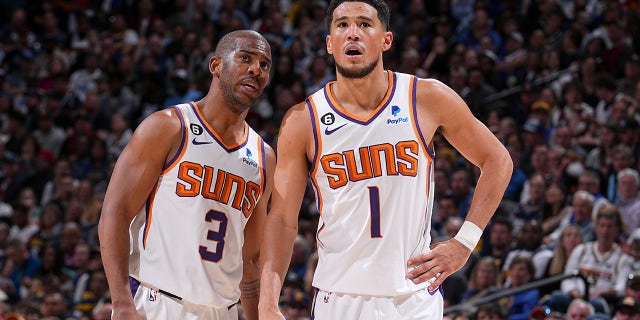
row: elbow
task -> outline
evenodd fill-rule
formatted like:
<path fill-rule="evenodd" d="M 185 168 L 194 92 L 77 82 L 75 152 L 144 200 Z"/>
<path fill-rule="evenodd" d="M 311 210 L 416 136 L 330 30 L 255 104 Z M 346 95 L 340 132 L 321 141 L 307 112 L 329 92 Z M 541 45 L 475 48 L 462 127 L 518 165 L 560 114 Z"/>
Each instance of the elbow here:
<path fill-rule="evenodd" d="M 513 172 L 513 161 L 507 151 L 506 153 L 501 156 L 500 161 L 499 161 L 501 165 L 500 167 L 506 174 L 509 178 L 510 178 Z"/>

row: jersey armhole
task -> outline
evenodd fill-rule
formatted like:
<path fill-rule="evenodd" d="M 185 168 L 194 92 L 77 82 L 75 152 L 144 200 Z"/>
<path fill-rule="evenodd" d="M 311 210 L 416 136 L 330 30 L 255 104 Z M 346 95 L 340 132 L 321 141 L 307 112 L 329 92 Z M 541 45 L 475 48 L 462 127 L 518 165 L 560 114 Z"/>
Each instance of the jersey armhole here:
<path fill-rule="evenodd" d="M 163 168 L 162 173 L 163 174 L 167 173 L 175 165 L 185 152 L 186 148 L 186 144 L 187 134 L 185 121 L 183 113 L 180 107 L 178 105 L 173 107 L 175 110 L 181 123 L 181 131 L 182 135 L 181 139 L 180 144 L 171 160 L 166 163 Z"/>

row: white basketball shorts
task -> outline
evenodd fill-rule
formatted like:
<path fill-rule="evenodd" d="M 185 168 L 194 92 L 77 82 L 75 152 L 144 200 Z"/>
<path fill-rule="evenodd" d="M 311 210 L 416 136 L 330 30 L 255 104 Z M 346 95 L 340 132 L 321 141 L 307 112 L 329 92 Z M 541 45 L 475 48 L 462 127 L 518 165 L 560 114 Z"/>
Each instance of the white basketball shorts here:
<path fill-rule="evenodd" d="M 443 296 L 440 288 L 430 293 L 428 290 L 421 290 L 407 295 L 387 297 L 358 295 L 335 293 L 317 290 L 314 299 L 311 319 L 318 320 L 352 319 L 373 320 L 443 320 Z"/>

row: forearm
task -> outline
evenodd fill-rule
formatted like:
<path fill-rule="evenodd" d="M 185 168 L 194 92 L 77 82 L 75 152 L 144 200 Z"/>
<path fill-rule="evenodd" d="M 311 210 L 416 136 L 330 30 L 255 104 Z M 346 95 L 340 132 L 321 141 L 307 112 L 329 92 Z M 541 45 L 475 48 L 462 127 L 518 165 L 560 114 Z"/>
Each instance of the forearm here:
<path fill-rule="evenodd" d="M 240 284 L 241 296 L 240 298 L 245 314 L 247 320 L 258 320 L 258 306 L 260 290 L 260 270 L 257 261 L 255 262 L 245 263 L 243 267 L 243 277 Z"/>
<path fill-rule="evenodd" d="M 481 229 L 485 228 L 499 204 L 503 196 L 512 173 L 512 163 L 508 155 L 489 159 L 481 166 L 481 173 L 472 200 L 466 220 L 472 222 Z"/>
<path fill-rule="evenodd" d="M 129 251 L 129 224 L 121 219 L 112 218 L 110 213 L 103 212 L 103 216 L 99 224 L 99 234 L 101 255 L 105 273 L 107 277 L 112 301 L 114 307 L 120 306 L 133 305 L 133 299 L 131 293 L 129 282 L 129 271 L 128 267 Z"/>
<path fill-rule="evenodd" d="M 271 308 L 277 308 L 281 290 L 288 268 L 292 254 L 294 241 L 297 233 L 297 228 L 288 227 L 281 221 L 274 219 L 267 219 L 266 231 L 261 252 L 262 265 L 261 276 L 260 299 L 260 308 L 270 309 Z"/>

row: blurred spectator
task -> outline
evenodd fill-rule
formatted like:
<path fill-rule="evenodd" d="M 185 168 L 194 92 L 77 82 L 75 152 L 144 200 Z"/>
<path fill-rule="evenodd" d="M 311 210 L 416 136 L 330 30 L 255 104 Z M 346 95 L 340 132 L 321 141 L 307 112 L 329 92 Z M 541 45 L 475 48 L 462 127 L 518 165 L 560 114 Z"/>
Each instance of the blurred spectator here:
<path fill-rule="evenodd" d="M 516 247 L 510 251 L 503 265 L 502 271 L 508 276 L 504 278 L 507 280 L 513 262 L 520 257 L 525 257 L 532 261 L 533 268 L 533 272 L 531 275 L 531 280 L 535 280 L 539 279 L 543 276 L 552 257 L 552 252 L 546 250 L 542 243 L 543 235 L 541 224 L 536 220 L 528 220 L 522 227 L 520 232 L 516 233 Z M 505 287 L 509 285 L 509 283 L 505 283 Z"/>
<path fill-rule="evenodd" d="M 591 216 L 594 201 L 594 197 L 586 191 L 578 191 L 573 195 L 572 206 L 563 211 L 562 218 L 557 228 L 543 240 L 548 245 L 554 246 L 558 244 L 558 240 L 563 230 L 569 225 L 573 224 L 577 225 L 580 229 L 585 242 L 592 241 L 593 237 L 593 225 L 592 214 Z"/>
<path fill-rule="evenodd" d="M 98 137 L 94 137 L 89 143 L 89 154 L 79 159 L 74 176 L 78 179 L 89 179 L 94 185 L 108 180 L 110 173 L 111 160 L 109 157 L 106 141 Z"/>
<path fill-rule="evenodd" d="M 25 182 L 25 177 L 21 177 L 19 158 L 15 155 L 13 153 L 5 152 L 3 158 L 0 158 L 0 171 L 2 175 L 0 179 L 0 200 L 6 202 L 10 202 L 17 198 L 18 195 Z"/>
<path fill-rule="evenodd" d="M 306 94 L 309 95 L 325 86 L 326 83 L 332 80 L 335 80 L 335 76 L 333 73 L 332 68 L 330 68 L 327 62 L 327 58 L 321 55 L 317 55 L 313 57 L 313 58 L 309 68 L 308 76 L 304 79 L 305 83 L 306 90 Z"/>
<path fill-rule="evenodd" d="M 505 260 L 512 248 L 513 232 L 513 224 L 508 218 L 502 217 L 494 217 L 487 229 L 485 229 L 482 251 L 480 252 L 480 256 L 483 257 L 489 256 L 494 258 L 500 269 L 501 269 L 505 262 Z"/>
<path fill-rule="evenodd" d="M 16 302 L 21 299 L 23 294 L 26 294 L 25 282 L 35 277 L 38 273 L 41 267 L 41 261 L 29 252 L 26 244 L 19 240 L 12 240 L 7 243 L 6 252 L 7 259 L 2 267 L 1 275 L 3 277 L 11 279 L 13 285 L 12 292 L 10 295 L 10 301 Z"/>
<path fill-rule="evenodd" d="M 532 220 L 540 221 L 543 213 L 545 197 L 545 192 L 547 185 L 545 178 L 540 174 L 537 173 L 532 175 L 527 184 L 529 195 L 527 196 L 525 201 L 521 201 L 515 211 L 511 216 L 513 219 L 514 229 L 514 233 L 518 234 L 523 226 L 528 222 Z M 542 234 L 542 228 L 539 233 Z"/>
<path fill-rule="evenodd" d="M 189 75 L 186 69 L 176 69 L 173 73 L 170 78 L 172 86 L 172 92 L 163 103 L 163 107 L 168 107 L 179 104 L 183 103 L 187 103 L 191 101 L 196 101 L 203 97 L 203 93 L 198 90 L 191 88 L 191 84 Z"/>
<path fill-rule="evenodd" d="M 617 183 L 618 199 L 614 202 L 619 209 L 625 225 L 628 231 L 631 232 L 640 226 L 640 199 L 640 177 L 637 170 L 629 168 L 620 170 L 617 174 Z"/>
<path fill-rule="evenodd" d="M 602 189 L 607 198 L 611 203 L 615 203 L 619 197 L 617 185 L 617 176 L 619 172 L 630 167 L 633 162 L 633 156 L 630 148 L 621 144 L 614 147 L 612 151 L 612 160 L 610 168 L 604 172 L 605 182 Z"/>
<path fill-rule="evenodd" d="M 97 52 L 88 52 L 84 54 L 83 61 L 83 67 L 77 70 L 72 73 L 69 82 L 68 95 L 64 98 L 70 108 L 78 105 L 84 101 L 86 93 L 97 89 L 97 80 L 103 75 L 103 71 L 99 67 L 99 57 Z"/>
<path fill-rule="evenodd" d="M 109 74 L 101 76 L 98 81 L 99 86 L 104 87 L 103 91 L 100 96 L 100 114 L 110 121 L 113 114 L 118 113 L 122 115 L 127 121 L 132 121 L 135 115 L 139 114 L 139 98 L 125 82 L 125 75 L 118 72 L 110 72 Z"/>
<path fill-rule="evenodd" d="M 507 303 L 502 307 L 506 308 L 508 316 L 507 320 L 515 320 L 528 319 L 532 309 L 537 305 L 539 297 L 539 291 L 536 287 L 516 294 L 508 299 Z M 516 288 L 524 285 L 528 283 L 534 278 L 535 268 L 530 258 L 521 256 L 514 259 L 509 268 L 509 275 L 507 281 L 510 284 L 504 288 Z"/>
<path fill-rule="evenodd" d="M 468 213 L 469 205 L 475 189 L 472 183 L 472 178 L 470 174 L 467 170 L 463 169 L 458 169 L 453 172 L 451 176 L 451 186 L 452 194 L 456 202 L 459 209 L 459 217 L 464 219 Z"/>
<path fill-rule="evenodd" d="M 625 320 L 629 319 L 630 320 L 636 318 L 640 315 L 640 302 L 632 297 L 626 297 L 620 301 L 617 305 L 615 309 L 614 318 L 612 319 L 619 320 Z"/>
<path fill-rule="evenodd" d="M 73 314 L 77 317 L 90 316 L 93 310 L 99 305 L 103 304 L 108 301 L 109 297 L 108 292 L 108 286 L 105 273 L 101 270 L 91 272 L 87 289 L 81 294 L 81 298 L 74 306 Z"/>
<path fill-rule="evenodd" d="M 570 302 L 567 308 L 566 317 L 567 320 L 584 320 L 588 318 L 595 313 L 595 311 L 592 305 L 582 299 L 576 298 Z"/>
<path fill-rule="evenodd" d="M 633 230 L 626 241 L 626 243 L 623 243 L 623 251 L 630 256 L 633 260 L 631 267 L 631 270 L 636 271 L 640 271 L 640 227 Z"/>
<path fill-rule="evenodd" d="M 617 93 L 616 83 L 614 78 L 609 75 L 605 74 L 601 75 L 594 79 L 595 92 L 599 100 L 595 108 L 595 119 L 598 123 L 602 124 L 606 124 L 609 118 L 612 106 L 616 99 Z"/>
<path fill-rule="evenodd" d="M 567 262 L 573 251 L 577 246 L 584 243 L 583 236 L 578 225 L 572 224 L 567 226 L 563 229 L 559 240 L 554 249 L 546 249 L 553 254 L 548 266 L 544 272 L 544 277 L 551 277 L 565 274 L 565 269 Z M 541 296 L 545 297 L 549 294 L 559 291 L 561 284 L 556 282 L 540 287 Z"/>
<path fill-rule="evenodd" d="M 132 136 L 133 132 L 129 125 L 129 121 L 122 114 L 118 113 L 114 113 L 111 117 L 111 129 L 104 139 L 107 144 L 109 152 L 109 159 L 116 159 L 128 143 Z"/>
<path fill-rule="evenodd" d="M 31 238 L 34 234 L 38 232 L 39 227 L 30 223 L 29 216 L 29 212 L 26 206 L 19 204 L 13 205 L 13 212 L 11 218 L 12 225 L 9 232 L 9 240 L 18 240 L 24 243 L 28 243 Z"/>
<path fill-rule="evenodd" d="M 590 301 L 596 308 L 598 312 L 607 312 L 612 302 L 623 296 L 632 261 L 630 257 L 623 253 L 620 247 L 614 242 L 621 229 L 622 222 L 617 208 L 610 203 L 601 207 L 595 219 L 595 241 L 584 243 L 575 248 L 565 266 L 565 275 L 578 271 L 588 278 Z M 563 292 L 574 298 L 583 297 L 585 290 L 584 283 L 580 280 L 575 278 L 563 280 L 561 287 Z"/>
<path fill-rule="evenodd" d="M 59 319 L 66 319 L 66 317 L 70 315 L 68 306 L 62 294 L 58 292 L 53 292 L 45 295 L 42 302 L 40 309 L 42 316 L 46 318 L 49 317 L 53 317 Z"/>
<path fill-rule="evenodd" d="M 75 189 L 75 197 L 82 207 L 82 213 L 80 219 L 80 223 L 82 227 L 87 227 L 97 225 L 102 205 L 101 197 L 104 196 L 103 192 L 98 190 L 89 179 L 85 179 L 78 182 L 78 186 Z"/>
<path fill-rule="evenodd" d="M 491 257 L 483 257 L 476 263 L 471 272 L 468 283 L 467 289 L 462 296 L 462 302 L 467 302 L 493 294 L 500 290 L 502 281 L 501 272 L 498 266 L 498 261 Z"/>
<path fill-rule="evenodd" d="M 610 202 L 607 199 L 601 192 L 601 182 L 600 173 L 603 171 L 589 170 L 585 170 L 578 176 L 578 180 L 577 191 L 585 191 L 589 193 L 594 196 L 594 200 L 592 212 L 592 217 L 595 218 L 595 216 L 601 206 Z M 585 236 L 587 235 L 585 232 Z"/>
<path fill-rule="evenodd" d="M 597 146 L 592 149 L 589 152 L 585 161 L 585 165 L 590 168 L 603 171 L 604 172 L 608 170 L 608 168 L 612 161 L 613 148 L 618 144 L 618 138 L 617 136 L 618 126 L 611 124 L 600 126 L 599 135 L 600 138 Z"/>
<path fill-rule="evenodd" d="M 63 129 L 57 126 L 54 122 L 53 115 L 42 112 L 38 118 L 38 124 L 37 128 L 33 133 L 33 135 L 42 149 L 51 151 L 56 158 L 60 156 L 63 144 L 66 139 L 66 135 Z"/>
<path fill-rule="evenodd" d="M 45 182 L 40 200 L 40 205 L 44 205 L 52 201 L 58 197 L 59 189 L 64 187 L 65 184 L 68 183 L 68 178 L 71 177 L 71 164 L 68 159 L 58 159 L 55 165 L 54 170 L 54 175 L 46 182 Z"/>
<path fill-rule="evenodd" d="M 567 199 L 566 191 L 557 183 L 550 184 L 545 191 L 541 222 L 544 235 L 547 235 L 557 228 L 562 218 L 562 216 L 566 207 L 566 197 Z"/>

